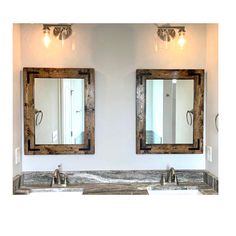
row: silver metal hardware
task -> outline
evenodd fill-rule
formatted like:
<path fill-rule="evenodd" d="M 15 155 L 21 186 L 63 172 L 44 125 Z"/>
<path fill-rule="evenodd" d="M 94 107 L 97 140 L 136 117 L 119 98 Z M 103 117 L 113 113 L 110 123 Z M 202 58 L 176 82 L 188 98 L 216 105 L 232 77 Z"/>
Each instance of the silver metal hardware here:
<path fill-rule="evenodd" d="M 54 27 L 53 31 L 53 35 L 60 40 L 64 40 L 71 36 L 72 35 L 72 31 L 71 24 L 43 24 L 43 32 L 46 33 L 44 32 L 50 33 L 50 27 Z"/>
<path fill-rule="evenodd" d="M 160 182 L 161 185 L 164 185 L 168 183 L 179 185 L 178 179 L 174 168 L 170 168 L 167 173 L 166 179 L 164 175 L 165 174 L 162 174 Z"/>
<path fill-rule="evenodd" d="M 60 171 L 61 165 L 58 165 L 58 168 L 54 170 L 52 177 L 51 186 L 52 187 L 66 187 L 67 185 L 67 175 L 64 173 L 60 173 Z"/>
<path fill-rule="evenodd" d="M 215 117 L 215 127 L 218 133 L 218 120 L 219 114 L 217 112 L 217 115 Z"/>
<path fill-rule="evenodd" d="M 176 31 L 177 29 L 179 34 L 184 34 L 186 32 L 185 27 L 186 26 L 172 26 L 169 24 L 159 25 L 155 24 L 157 28 L 157 34 L 161 40 L 168 42 L 169 42 L 174 39 L 176 38 Z"/>
<path fill-rule="evenodd" d="M 40 125 L 43 119 L 43 112 L 40 110 L 35 109 L 35 124 L 36 126 Z"/>
<path fill-rule="evenodd" d="M 160 182 L 161 185 L 165 185 L 166 182 L 164 174 L 162 174 Z"/>
<path fill-rule="evenodd" d="M 193 119 L 194 113 L 193 108 L 192 110 L 188 110 L 186 113 L 186 120 L 188 125 L 191 126 L 193 123 Z"/>

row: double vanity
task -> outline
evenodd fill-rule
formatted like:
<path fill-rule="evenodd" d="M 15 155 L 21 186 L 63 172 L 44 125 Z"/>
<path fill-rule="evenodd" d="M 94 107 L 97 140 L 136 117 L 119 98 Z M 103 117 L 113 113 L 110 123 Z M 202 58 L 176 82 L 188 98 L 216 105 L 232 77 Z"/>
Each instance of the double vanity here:
<path fill-rule="evenodd" d="M 67 177 L 67 183 L 65 187 L 62 182 L 60 187 L 59 184 L 52 184 L 55 172 L 25 172 L 18 176 L 14 180 L 14 194 L 52 193 L 59 192 L 73 193 L 87 195 L 161 195 L 165 194 L 172 195 L 197 195 L 201 194 L 208 195 L 213 195 L 218 194 L 218 180 L 208 172 L 199 170 L 175 170 L 174 175 L 178 178 L 178 182 L 173 179 L 168 179 L 168 174 L 170 170 L 166 171 L 160 170 L 139 170 L 119 171 L 115 171 L 89 171 L 63 172 Z M 162 183 L 164 175 L 166 182 Z"/>
<path fill-rule="evenodd" d="M 78 155 L 95 154 L 95 70 L 91 68 L 24 68 L 24 155 L 33 155 Z M 204 70 L 200 69 L 192 70 L 174 70 L 142 69 L 136 71 L 136 154 L 142 155 L 149 154 L 202 154 L 204 147 L 203 137 L 204 87 Z M 48 172 L 24 172 L 13 179 L 13 194 L 51 193 L 60 192 L 64 193 L 89 194 L 161 195 L 165 194 L 172 195 L 183 195 L 218 194 L 218 179 L 205 170 L 156 170 L 85 171 L 63 172 L 59 168 L 54 171 Z"/>

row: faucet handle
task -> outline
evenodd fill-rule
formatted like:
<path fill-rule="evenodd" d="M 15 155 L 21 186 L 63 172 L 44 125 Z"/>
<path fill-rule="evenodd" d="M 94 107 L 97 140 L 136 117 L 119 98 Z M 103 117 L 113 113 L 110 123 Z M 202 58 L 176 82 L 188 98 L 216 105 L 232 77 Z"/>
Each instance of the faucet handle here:
<path fill-rule="evenodd" d="M 169 184 L 171 181 L 171 175 L 170 171 L 168 171 L 166 180 Z"/>
<path fill-rule="evenodd" d="M 65 174 L 64 184 L 67 185 L 67 176 Z"/>
<path fill-rule="evenodd" d="M 55 184 L 55 182 L 54 175 L 51 180 L 51 186 Z"/>
<path fill-rule="evenodd" d="M 178 180 L 177 175 L 175 175 L 175 182 L 178 186 L 179 185 L 179 181 Z"/>
<path fill-rule="evenodd" d="M 166 182 L 164 174 L 161 175 L 161 180 L 160 181 L 161 185 L 165 185 L 165 181 Z"/>
<path fill-rule="evenodd" d="M 61 181 L 64 185 L 67 185 L 67 175 L 64 173 L 60 173 Z"/>

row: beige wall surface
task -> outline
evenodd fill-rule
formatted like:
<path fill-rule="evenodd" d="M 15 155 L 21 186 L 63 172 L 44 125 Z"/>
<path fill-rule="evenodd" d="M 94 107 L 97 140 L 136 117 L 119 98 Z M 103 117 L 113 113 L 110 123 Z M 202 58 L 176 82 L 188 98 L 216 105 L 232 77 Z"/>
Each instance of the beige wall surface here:
<path fill-rule="evenodd" d="M 20 25 L 15 24 L 13 27 L 13 176 L 14 176 L 21 173 L 22 168 L 21 153 L 21 129 L 22 125 L 21 121 L 21 101 L 20 103 L 21 97 L 21 87 L 20 76 L 22 68 L 21 65 L 21 50 Z M 16 155 L 19 155 L 20 161 L 19 163 L 16 163 Z"/>
<path fill-rule="evenodd" d="M 206 145 L 212 147 L 212 162 L 206 161 L 206 169 L 217 176 L 218 176 L 218 134 L 217 130 L 215 126 L 215 118 L 218 113 L 218 24 L 207 24 L 207 44 L 206 59 L 207 81 L 207 121 L 206 125 L 207 129 L 206 141 Z"/>

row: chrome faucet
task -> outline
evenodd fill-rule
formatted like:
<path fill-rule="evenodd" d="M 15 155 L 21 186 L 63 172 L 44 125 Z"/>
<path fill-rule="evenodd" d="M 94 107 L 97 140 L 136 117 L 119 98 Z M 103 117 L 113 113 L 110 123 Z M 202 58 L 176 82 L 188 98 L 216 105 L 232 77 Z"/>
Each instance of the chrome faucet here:
<path fill-rule="evenodd" d="M 175 169 L 174 168 L 170 168 L 167 174 L 167 181 L 168 183 L 173 182 L 175 182 L 176 176 Z"/>
<path fill-rule="evenodd" d="M 66 187 L 67 185 L 67 178 L 66 174 L 60 172 L 61 165 L 58 165 L 58 168 L 54 170 L 52 178 L 51 187 Z"/>
<path fill-rule="evenodd" d="M 160 181 L 161 185 L 165 185 L 167 183 L 175 183 L 177 185 L 179 184 L 177 176 L 174 168 L 170 168 L 167 173 L 167 177 L 165 178 L 164 174 L 162 174 L 161 179 Z"/>

